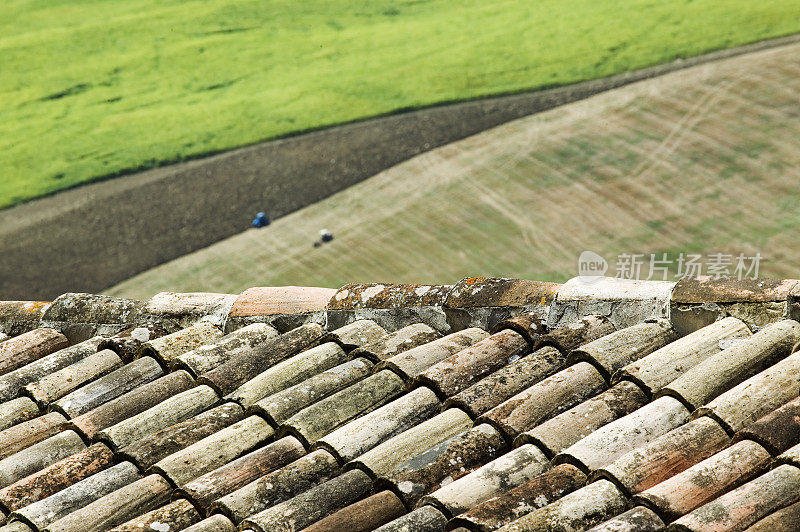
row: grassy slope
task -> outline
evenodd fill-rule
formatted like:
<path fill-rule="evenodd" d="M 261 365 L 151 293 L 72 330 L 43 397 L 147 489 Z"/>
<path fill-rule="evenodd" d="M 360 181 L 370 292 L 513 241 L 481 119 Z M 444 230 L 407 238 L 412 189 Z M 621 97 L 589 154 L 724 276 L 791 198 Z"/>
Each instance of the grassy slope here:
<path fill-rule="evenodd" d="M 146 272 L 110 290 L 114 294 L 145 298 L 161 290 L 238 292 L 249 286 L 294 284 L 338 287 L 349 281 L 451 282 L 466 275 L 514 276 L 562 281 L 577 274 L 577 256 L 584 250 L 594 250 L 613 263 L 619 253 L 722 253 L 759 252 L 764 256 L 759 275 L 796 277 L 800 254 L 795 238 L 800 228 L 800 115 L 800 44 L 694 68 L 613 91 L 542 114 L 528 117 L 419 156 L 316 204 L 278 220 L 270 228 L 249 231 Z M 322 226 L 335 232 L 337 239 L 316 250 L 310 246 Z"/>
<path fill-rule="evenodd" d="M 714 49 L 800 31 L 800 0 L 629 0 L 622 10 L 614 0 L 463 1 L 441 0 L 306 1 L 220 0 L 5 0 L 0 9 L 0 208 L 99 177 L 162 164 L 295 132 L 407 108 L 595 78 Z"/>

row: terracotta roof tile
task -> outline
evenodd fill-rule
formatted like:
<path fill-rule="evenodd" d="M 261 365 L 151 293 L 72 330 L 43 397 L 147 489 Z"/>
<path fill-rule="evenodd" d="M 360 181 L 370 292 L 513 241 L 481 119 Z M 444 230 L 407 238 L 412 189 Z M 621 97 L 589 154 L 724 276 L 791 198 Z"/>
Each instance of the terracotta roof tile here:
<path fill-rule="evenodd" d="M 421 452 L 398 466 L 393 470 L 380 476 L 376 483 L 378 487 L 391 489 L 410 507 L 414 507 L 422 497 L 466 475 L 490 462 L 507 450 L 506 445 L 501 435 L 489 425 L 480 424 L 432 447 Z"/>
<path fill-rule="evenodd" d="M 745 440 L 715 454 L 680 473 L 634 496 L 633 501 L 651 508 L 666 522 L 670 522 L 692 511 L 729 490 L 732 487 L 751 479 L 765 470 L 771 461 L 770 455 L 757 443 Z"/>
<path fill-rule="evenodd" d="M 0 330 L 6 337 L 14 337 L 39 327 L 41 318 L 43 314 L 49 306 L 51 302 L 37 301 L 1 301 L 0 307 Z"/>
<path fill-rule="evenodd" d="M 790 353 L 793 345 L 800 339 L 800 323 L 790 320 L 785 320 L 771 325 L 749 337 L 738 340 L 728 347 L 697 364 L 663 388 L 662 392 L 679 398 L 693 409 L 705 405 L 718 396 L 761 371 L 775 364 Z"/>
<path fill-rule="evenodd" d="M 287 287 L 256 287 L 246 290 L 237 297 L 230 310 L 230 317 L 268 316 L 275 315 L 297 314 L 321 311 L 325 309 L 331 299 L 336 293 L 335 289 L 308 287 L 285 286 Z"/>
<path fill-rule="evenodd" d="M 436 392 L 440 397 L 445 398 L 452 396 L 489 374 L 517 360 L 522 356 L 528 353 L 530 348 L 528 342 L 519 334 L 511 330 L 504 330 L 488 337 L 458 352 L 430 367 L 416 377 L 416 382 L 428 386 Z"/>
<path fill-rule="evenodd" d="M 479 417 L 479 421 L 490 423 L 512 440 L 521 433 L 532 428 L 579 403 L 603 391 L 607 386 L 605 381 L 597 370 L 590 364 L 581 362 L 552 375 L 518 393 Z"/>
<path fill-rule="evenodd" d="M 356 532 L 371 532 L 376 528 L 389 522 L 407 513 L 405 507 L 398 497 L 390 491 L 381 491 L 362 500 L 354 503 L 320 520 L 303 530 L 307 532 L 337 532 L 341 531 Z"/>
<path fill-rule="evenodd" d="M 782 465 L 698 508 L 674 522 L 669 529 L 679 531 L 723 530 L 742 530 L 762 518 L 800 499 L 800 469 L 790 465 Z"/>
<path fill-rule="evenodd" d="M 586 475 L 574 466 L 567 464 L 561 464 L 538 475 L 527 482 L 509 490 L 505 493 L 482 503 L 461 514 L 452 520 L 452 526 L 461 526 L 473 530 L 494 530 L 519 518 L 537 509 L 552 503 L 583 486 L 586 481 Z"/>
<path fill-rule="evenodd" d="M 641 506 L 637 506 L 615 517 L 588 530 L 587 532 L 656 532 L 664 529 L 664 523 L 656 514 L 649 509 Z"/>
<path fill-rule="evenodd" d="M 757 420 L 737 433 L 736 440 L 748 439 L 758 442 L 773 455 L 777 455 L 800 443 L 800 396 L 788 402 Z"/>
<path fill-rule="evenodd" d="M 566 495 L 562 498 L 530 513 L 498 529 L 504 532 L 519 532 L 537 530 L 542 530 L 563 532 L 590 527 L 618 514 L 625 509 L 627 501 L 620 491 L 612 483 L 605 480 L 599 480 Z"/>
<path fill-rule="evenodd" d="M 519 435 L 514 444 L 534 443 L 552 457 L 607 424 L 631 413 L 647 403 L 647 397 L 638 386 L 630 382 L 623 381 L 596 396 L 589 399 Z"/>
<path fill-rule="evenodd" d="M 447 522 L 447 518 L 438 510 L 431 506 L 425 505 L 376 529 L 375 532 L 441 532 Z"/>
<path fill-rule="evenodd" d="M 145 302 L 85 294 L 64 294 L 51 306 L 0 302 L 0 330 L 13 336 L 0 344 L 0 352 L 10 354 L 0 369 L 0 520 L 56 530 L 138 530 L 152 525 L 200 531 L 241 529 L 270 530 L 311 527 L 318 530 L 440 531 L 455 529 L 536 529 L 655 530 L 676 519 L 725 519 L 723 510 L 742 504 L 736 487 L 780 463 L 800 465 L 795 417 L 800 357 L 788 354 L 798 334 L 798 323 L 771 316 L 762 324 L 740 319 L 732 305 L 771 305 L 783 283 L 741 302 L 707 301 L 719 307 L 718 322 L 678 339 L 674 319 L 665 319 L 672 283 L 570 282 L 563 286 L 521 280 L 465 279 L 453 286 L 349 285 L 336 304 L 327 289 L 253 289 L 241 295 L 162 293 Z M 788 504 L 769 484 L 732 526 L 741 528 L 776 515 Z M 44 333 L 61 344 L 42 348 L 29 340 Z M 707 385 L 673 389 L 690 375 Z M 716 508 L 708 516 L 700 506 L 706 503 Z"/>
<path fill-rule="evenodd" d="M 475 277 L 463 279 L 454 285 L 447 297 L 445 305 L 450 308 L 483 307 L 510 307 L 547 306 L 554 300 L 561 284 L 515 279 Z"/>
<path fill-rule="evenodd" d="M 594 472 L 593 478 L 605 478 L 614 482 L 627 495 L 636 494 L 672 477 L 723 449 L 730 443 L 730 439 L 722 427 L 711 418 L 702 417 L 677 427 L 648 443 L 624 454 L 608 465 Z"/>
<path fill-rule="evenodd" d="M 187 500 L 179 499 L 142 515 L 113 528 L 111 532 L 139 532 L 143 530 L 181 530 L 200 521 L 201 517 L 195 508 Z"/>
<path fill-rule="evenodd" d="M 797 284 L 798 280 L 786 279 L 756 279 L 748 278 L 742 279 L 706 277 L 701 279 L 686 277 L 678 282 L 672 292 L 671 300 L 680 303 L 717 303 L 781 301 L 785 301 L 793 287 Z"/>
<path fill-rule="evenodd" d="M 456 406 L 465 410 L 472 416 L 476 417 L 487 412 L 501 403 L 532 385 L 550 376 L 564 367 L 565 357 L 555 348 L 547 346 L 508 364 L 446 400 L 445 406 Z"/>
<path fill-rule="evenodd" d="M 385 360 L 416 347 L 423 345 L 438 339 L 441 337 L 440 333 L 428 325 L 420 323 L 410 325 L 369 343 L 362 344 L 353 351 L 352 356 L 363 356 L 375 362 Z"/>
<path fill-rule="evenodd" d="M 793 532 L 800 529 L 800 502 L 796 502 L 778 510 L 777 510 L 756 522 L 745 530 L 745 532 Z"/>
<path fill-rule="evenodd" d="M 624 454 L 653 440 L 686 422 L 689 417 L 689 411 L 678 401 L 670 397 L 661 397 L 631 413 L 603 426 L 577 442 L 554 457 L 554 463 L 568 462 L 576 465 L 585 471 L 592 471 L 606 466 Z"/>
<path fill-rule="evenodd" d="M 614 380 L 627 379 L 636 382 L 648 393 L 656 393 L 708 358 L 733 345 L 739 340 L 749 337 L 751 333 L 744 323 L 735 318 L 729 317 L 685 336 L 620 369 L 614 376 Z"/>
<path fill-rule="evenodd" d="M 676 340 L 676 336 L 668 320 L 653 320 L 628 327 L 611 333 L 577 347 L 570 353 L 569 362 L 573 363 L 581 361 L 591 362 L 608 380 L 619 370 Z"/>

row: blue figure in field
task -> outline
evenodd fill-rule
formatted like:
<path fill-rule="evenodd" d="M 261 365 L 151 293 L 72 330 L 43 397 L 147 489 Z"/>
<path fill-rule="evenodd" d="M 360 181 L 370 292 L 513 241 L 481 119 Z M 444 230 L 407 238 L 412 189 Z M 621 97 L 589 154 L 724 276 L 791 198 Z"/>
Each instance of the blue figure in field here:
<path fill-rule="evenodd" d="M 271 222 L 268 216 L 263 212 L 258 212 L 256 216 L 252 222 L 252 226 L 256 228 L 261 228 L 270 225 Z"/>

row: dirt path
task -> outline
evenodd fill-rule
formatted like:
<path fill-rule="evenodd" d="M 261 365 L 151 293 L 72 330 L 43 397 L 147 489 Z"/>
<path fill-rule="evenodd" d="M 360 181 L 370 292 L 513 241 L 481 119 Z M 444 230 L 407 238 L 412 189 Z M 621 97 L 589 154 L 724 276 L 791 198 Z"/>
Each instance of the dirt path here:
<path fill-rule="evenodd" d="M 286 215 L 331 195 L 414 156 L 509 121 L 637 81 L 706 62 L 800 41 L 800 36 L 791 36 L 608 78 L 562 88 L 444 106 L 345 125 L 282 140 L 273 141 L 198 160 L 77 188 L 0 212 L 0 299 L 52 298 L 66 291 L 100 291 L 143 271 L 243 231 L 256 211 L 266 210 L 274 217 Z"/>

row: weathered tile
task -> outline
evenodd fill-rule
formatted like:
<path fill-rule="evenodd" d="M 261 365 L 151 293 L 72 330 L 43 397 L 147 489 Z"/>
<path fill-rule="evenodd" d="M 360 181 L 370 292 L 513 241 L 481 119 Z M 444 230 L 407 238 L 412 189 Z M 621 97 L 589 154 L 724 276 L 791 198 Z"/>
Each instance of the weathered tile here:
<path fill-rule="evenodd" d="M 469 328 L 446 336 L 426 344 L 411 349 L 380 362 L 376 367 L 377 370 L 390 369 L 405 379 L 410 380 L 422 373 L 431 366 L 472 345 L 488 337 L 488 333 L 481 329 L 475 328 Z"/>
<path fill-rule="evenodd" d="M 461 514 L 452 520 L 451 526 L 462 526 L 471 530 L 494 530 L 519 518 L 537 509 L 552 503 L 583 486 L 586 481 L 586 475 L 574 466 L 567 464 L 562 464 L 543 472 L 530 480 L 498 496 L 482 503 Z"/>
<path fill-rule="evenodd" d="M 375 532 L 442 532 L 448 521 L 447 517 L 434 507 L 429 505 L 425 505 L 414 510 L 409 513 L 394 520 L 376 529 Z"/>
<path fill-rule="evenodd" d="M 315 342 L 321 338 L 324 333 L 323 328 L 316 324 L 302 326 L 242 352 L 221 365 L 201 375 L 198 379 L 199 383 L 209 385 L 222 395 L 226 395 L 275 364 L 309 347 Z"/>
<path fill-rule="evenodd" d="M 417 323 L 409 325 L 389 334 L 388 335 L 368 344 L 360 346 L 351 352 L 351 356 L 355 357 L 362 356 L 369 359 L 374 362 L 382 361 L 419 346 L 441 338 L 441 334 L 431 327 L 423 323 Z"/>
<path fill-rule="evenodd" d="M 365 415 L 350 422 L 317 440 L 315 446 L 329 451 L 343 463 L 349 462 L 382 442 L 403 431 L 428 419 L 441 409 L 441 405 L 433 392 L 422 386 L 384 405 Z"/>
<path fill-rule="evenodd" d="M 188 327 L 158 338 L 143 343 L 137 356 L 148 356 L 157 359 L 165 366 L 170 366 L 179 356 L 220 339 L 223 335 L 221 330 L 208 322 L 199 322 Z"/>
<path fill-rule="evenodd" d="M 520 359 L 510 363 L 487 376 L 460 392 L 445 401 L 445 407 L 454 406 L 466 410 L 472 417 L 478 417 L 520 392 L 551 375 L 563 368 L 565 361 L 564 356 L 555 348 L 546 346 Z"/>
<path fill-rule="evenodd" d="M 210 409 L 182 422 L 166 427 L 119 450 L 118 454 L 126 459 L 131 461 L 144 471 L 162 459 L 187 447 L 243 419 L 244 411 L 240 406 L 234 403 L 225 403 L 217 407 Z"/>
<path fill-rule="evenodd" d="M 678 397 L 693 409 L 703 406 L 716 397 L 757 373 L 771 366 L 790 354 L 792 347 L 800 338 L 800 323 L 790 320 L 785 320 L 769 326 L 753 335 L 735 342 L 725 349 L 703 360 L 678 377 L 663 388 L 663 392 Z"/>
<path fill-rule="evenodd" d="M 302 457 L 306 452 L 301 443 L 295 437 L 287 436 L 230 462 L 191 481 L 182 485 L 179 493 L 185 496 L 206 514 L 210 505 L 216 500 L 243 487 L 253 481 Z"/>
<path fill-rule="evenodd" d="M 745 532 L 794 532 L 800 529 L 800 502 L 796 502 L 778 510 L 770 514 L 756 522 L 745 530 Z"/>
<path fill-rule="evenodd" d="M 636 507 L 590 529 L 586 532 L 656 532 L 662 530 L 665 526 L 663 521 L 650 509 L 640 506 Z"/>
<path fill-rule="evenodd" d="M 219 514 L 215 514 L 183 530 L 183 532 L 236 532 L 236 527 L 229 519 L 224 516 Z"/>
<path fill-rule="evenodd" d="M 19 518 L 36 526 L 39 530 L 43 530 L 46 526 L 129 484 L 141 479 L 141 475 L 135 466 L 129 462 L 123 462 L 93 475 L 44 499 L 24 507 L 12 513 L 10 517 Z"/>
<path fill-rule="evenodd" d="M 358 347 L 364 346 L 382 340 L 388 336 L 387 331 L 372 320 L 362 319 L 348 324 L 333 330 L 325 334 L 321 341 L 330 341 L 335 342 L 341 346 L 345 350 L 350 351 Z"/>
<path fill-rule="evenodd" d="M 179 393 L 144 411 L 117 423 L 99 432 L 96 436 L 116 450 L 125 447 L 164 428 L 192 417 L 212 407 L 219 402 L 219 398 L 213 389 L 205 385 L 201 385 Z"/>
<path fill-rule="evenodd" d="M 97 443 L 85 449 L 60 460 L 45 468 L 13 483 L 0 490 L 0 504 L 9 511 L 14 511 L 46 498 L 112 465 L 114 456 L 112 451 L 105 445 L 101 443 Z"/>
<path fill-rule="evenodd" d="M 144 303 L 140 301 L 103 295 L 83 293 L 65 293 L 55 299 L 52 303 L 44 312 L 41 319 L 43 326 L 55 328 L 60 331 L 74 344 L 85 340 L 97 335 L 108 336 L 116 334 L 123 330 L 143 324 L 144 320 L 143 313 Z"/>
<path fill-rule="evenodd" d="M 570 354 L 568 363 L 573 364 L 580 361 L 591 362 L 603 375 L 608 380 L 620 369 L 652 353 L 677 339 L 677 335 L 673 330 L 668 320 L 661 319 L 648 321 L 618 330 L 575 348 Z"/>
<path fill-rule="evenodd" d="M 472 427 L 472 420 L 468 415 L 459 409 L 453 408 L 445 411 L 402 432 L 380 444 L 349 462 L 347 467 L 359 467 L 374 477 L 387 474 L 403 463 L 436 445 L 455 436 Z"/>
<path fill-rule="evenodd" d="M 529 513 L 515 521 L 497 530 L 505 532 L 526 532 L 547 530 L 549 532 L 569 532 L 588 528 L 620 513 L 625 509 L 627 501 L 620 491 L 611 482 L 604 480 L 599 480 L 562 497 L 557 501 Z"/>
<path fill-rule="evenodd" d="M 43 377 L 96 353 L 99 345 L 103 341 L 103 337 L 95 337 L 78 344 L 60 349 L 54 352 L 6 374 L 0 377 L 0 402 L 8 401 L 16 397 L 25 385 L 35 382 Z"/>
<path fill-rule="evenodd" d="M 237 524 L 247 517 L 290 499 L 295 496 L 339 475 L 341 466 L 331 454 L 323 450 L 316 450 L 289 464 L 260 478 L 237 490 L 222 497 L 211 505 L 211 511 L 220 511 Z"/>
<path fill-rule="evenodd" d="M 0 459 L 5 458 L 28 447 L 60 432 L 63 430 L 67 420 L 63 415 L 57 412 L 52 412 L 47 414 L 13 426 L 0 432 Z"/>
<path fill-rule="evenodd" d="M 708 415 L 715 418 L 728 430 L 732 432 L 740 430 L 769 412 L 797 396 L 797 390 L 800 385 L 800 353 L 796 353 L 748 379 L 720 395 L 703 407 L 699 408 L 693 415 Z"/>
<path fill-rule="evenodd" d="M 362 500 L 349 505 L 320 520 L 304 529 L 307 532 L 339 532 L 345 530 L 349 532 L 371 532 L 376 528 L 389 522 L 405 514 L 407 509 L 396 495 L 389 491 L 381 491 Z"/>
<path fill-rule="evenodd" d="M 195 386 L 194 381 L 186 371 L 176 371 L 137 388 L 92 410 L 73 419 L 70 424 L 90 439 L 94 439 L 100 431 L 130 418 L 161 403 L 171 397 L 186 391 Z"/>
<path fill-rule="evenodd" d="M 503 330 L 512 330 L 523 336 L 532 347 L 539 337 L 546 333 L 546 326 L 543 321 L 539 316 L 537 312 L 526 312 L 504 320 L 499 322 L 491 328 L 490 333 L 494 334 Z"/>
<path fill-rule="evenodd" d="M 278 331 L 269 325 L 261 323 L 256 323 L 246 326 L 222 337 L 178 356 L 171 361 L 172 367 L 181 367 L 196 376 L 213 369 L 233 358 L 251 350 L 277 337 Z"/>
<path fill-rule="evenodd" d="M 800 396 L 793 399 L 737 432 L 735 440 L 749 439 L 758 442 L 774 456 L 779 454 L 800 443 Z"/>
<path fill-rule="evenodd" d="M 422 384 L 431 388 L 443 399 L 454 395 L 489 374 L 502 368 L 507 364 L 516 360 L 530 352 L 530 347 L 524 337 L 511 330 L 503 330 L 458 352 L 430 367 L 416 377 L 415 382 Z"/>
<path fill-rule="evenodd" d="M 371 374 L 373 369 L 373 363 L 363 358 L 357 358 L 348 362 L 322 372 L 282 391 L 269 396 L 261 400 L 251 407 L 251 411 L 264 417 L 277 426 L 282 424 L 295 414 L 307 407 L 346 388 Z"/>
<path fill-rule="evenodd" d="M 202 475 L 218 468 L 265 442 L 275 434 L 271 426 L 258 416 L 250 416 L 223 429 L 157 462 L 152 469 L 161 473 L 177 486 L 182 486 Z"/>
<path fill-rule="evenodd" d="M 478 418 L 480 422 L 490 423 L 512 440 L 523 432 L 532 428 L 583 401 L 603 391 L 607 385 L 601 374 L 589 363 L 581 362 L 562 370 L 520 392 Z"/>
<path fill-rule="evenodd" d="M 790 465 L 782 465 L 698 508 L 674 522 L 669 530 L 685 531 L 730 530 L 742 530 L 773 512 L 797 501 L 800 497 L 800 469 Z"/>
<path fill-rule="evenodd" d="M 707 417 L 701 417 L 674 429 L 646 444 L 624 454 L 605 467 L 597 470 L 596 475 L 611 480 L 628 495 L 638 493 L 668 479 L 720 451 L 730 443 L 730 439 L 722 427 L 715 421 Z"/>
<path fill-rule="evenodd" d="M 201 319 L 218 326 L 224 325 L 231 307 L 237 299 L 236 295 L 200 292 L 188 293 L 162 292 L 155 295 L 146 303 L 145 310 L 149 318 L 161 322 L 167 321 L 175 324 L 179 327 L 186 327 Z"/>
<path fill-rule="evenodd" d="M 0 461 L 0 487 L 4 488 L 28 476 L 37 472 L 66 457 L 84 450 L 87 446 L 76 432 L 69 430 L 55 435 L 16 453 Z"/>
<path fill-rule="evenodd" d="M 97 379 L 121 367 L 124 361 L 112 350 L 102 350 L 58 371 L 44 377 L 38 381 L 29 384 L 24 387 L 25 393 L 37 402 L 40 407 L 45 408 L 52 403 L 80 387 Z"/>
<path fill-rule="evenodd" d="M 742 441 L 702 461 L 680 473 L 634 496 L 634 502 L 649 507 L 668 521 L 672 521 L 690 512 L 717 497 L 731 488 L 756 476 L 767 468 L 771 460 L 769 453 L 755 442 Z"/>
<path fill-rule="evenodd" d="M 340 345 L 334 342 L 327 342 L 318 346 L 311 348 L 278 363 L 246 382 L 225 398 L 235 401 L 243 406 L 248 407 L 260 400 L 301 382 L 317 374 L 347 361 L 349 356 Z"/>
<path fill-rule="evenodd" d="M 0 432 L 9 428 L 32 419 L 37 416 L 40 412 L 39 408 L 34 401 L 27 397 L 20 397 L 0 404 Z"/>
<path fill-rule="evenodd" d="M 729 317 L 689 334 L 622 368 L 614 376 L 614 380 L 627 379 L 634 381 L 649 393 L 655 393 L 706 359 L 733 345 L 739 340 L 749 337 L 751 333 L 744 323 L 735 318 Z"/>
<path fill-rule="evenodd" d="M 372 483 L 368 475 L 362 471 L 356 469 L 344 473 L 288 500 L 247 518 L 240 528 L 245 529 L 252 529 L 258 532 L 292 532 L 303 529 L 317 521 L 356 501 L 368 493 L 371 488 Z"/>
<path fill-rule="evenodd" d="M 195 508 L 187 501 L 183 499 L 179 499 L 173 502 L 154 510 L 152 510 L 123 524 L 114 527 L 111 532 L 139 532 L 146 530 L 168 532 L 172 530 L 182 530 L 200 521 L 201 517 Z"/>
<path fill-rule="evenodd" d="M 429 503 L 450 517 L 455 516 L 487 500 L 500 495 L 512 488 L 528 481 L 545 470 L 549 465 L 546 456 L 533 445 L 528 444 L 517 448 L 468 474 L 443 486 L 420 499 L 418 507 Z"/>
<path fill-rule="evenodd" d="M 287 431 L 299 438 L 306 445 L 312 444 L 324 436 L 358 416 L 371 411 L 401 394 L 405 389 L 402 379 L 388 369 L 378 372 L 300 410 L 281 425 L 282 430 Z"/>
<path fill-rule="evenodd" d="M 74 390 L 51 403 L 50 408 L 59 411 L 69 418 L 74 418 L 156 379 L 164 375 L 164 371 L 152 357 L 143 357 L 112 371 L 92 382 Z"/>
<path fill-rule="evenodd" d="M 633 412 L 602 427 L 561 452 L 554 459 L 555 463 L 567 462 L 576 465 L 585 471 L 592 471 L 606 466 L 624 454 L 653 440 L 686 422 L 689 417 L 689 411 L 678 401 L 671 397 L 663 397 L 644 406 Z"/>
<path fill-rule="evenodd" d="M 35 329 L 40 326 L 41 317 L 49 306 L 51 302 L 41 301 L 2 301 L 0 304 L 0 328 L 4 334 L 10 337 L 15 337 Z"/>
<path fill-rule="evenodd" d="M 159 475 L 149 475 L 102 497 L 54 522 L 47 526 L 48 532 L 103 532 L 159 507 L 169 501 L 171 489 L 169 484 Z"/>
<path fill-rule="evenodd" d="M 52 328 L 42 327 L 19 335 L 0 343 L 0 375 L 4 375 L 42 358 L 58 350 L 68 347 L 69 343 L 65 336 Z"/>
<path fill-rule="evenodd" d="M 430 448 L 405 462 L 392 471 L 381 476 L 376 483 L 376 488 L 390 488 L 401 497 L 408 507 L 414 507 L 419 499 L 443 486 L 468 474 L 498 457 L 505 449 L 504 439 L 496 429 L 485 423 L 475 427 Z"/>
<path fill-rule="evenodd" d="M 647 403 L 647 397 L 635 383 L 623 381 L 594 397 L 585 401 L 521 434 L 515 440 L 515 444 L 534 443 L 550 456 L 557 454 L 607 424 L 631 413 Z"/>
<path fill-rule="evenodd" d="M 581 346 L 596 340 L 614 332 L 616 328 L 606 317 L 594 315 L 587 315 L 573 322 L 552 329 L 548 332 L 536 338 L 533 348 L 538 349 L 545 346 L 553 346 L 565 355 Z"/>

